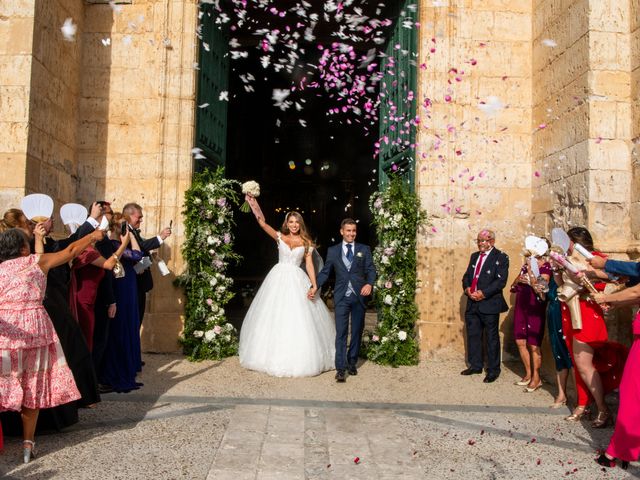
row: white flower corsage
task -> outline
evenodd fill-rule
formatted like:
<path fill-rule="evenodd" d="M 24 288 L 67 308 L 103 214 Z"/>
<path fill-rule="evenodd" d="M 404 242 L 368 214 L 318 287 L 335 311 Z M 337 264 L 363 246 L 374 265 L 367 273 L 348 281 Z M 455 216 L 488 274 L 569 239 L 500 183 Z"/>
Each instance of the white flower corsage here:
<path fill-rule="evenodd" d="M 358 252 L 356 255 L 356 256 L 361 258 L 362 256 L 363 258 L 363 254 L 362 252 Z"/>

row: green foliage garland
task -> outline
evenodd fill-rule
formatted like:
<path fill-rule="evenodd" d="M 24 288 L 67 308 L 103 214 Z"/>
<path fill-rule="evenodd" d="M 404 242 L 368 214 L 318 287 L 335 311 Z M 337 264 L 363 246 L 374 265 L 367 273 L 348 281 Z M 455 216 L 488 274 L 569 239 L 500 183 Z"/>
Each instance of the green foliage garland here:
<path fill-rule="evenodd" d="M 426 213 L 421 209 L 419 200 L 416 194 L 410 191 L 400 177 L 394 177 L 384 191 L 375 192 L 370 199 L 370 205 L 377 231 L 378 244 L 373 254 L 378 276 L 374 297 L 378 315 L 378 324 L 373 332 L 367 332 L 363 340 L 363 348 L 368 359 L 377 363 L 394 366 L 417 364 L 419 359 L 419 347 L 416 337 L 415 326 L 418 316 L 418 310 L 415 302 L 416 280 L 416 237 L 418 228 L 427 221 Z"/>
<path fill-rule="evenodd" d="M 241 257 L 233 252 L 233 242 L 232 227 L 234 226 L 232 204 L 238 204 L 237 190 L 239 182 L 224 178 L 224 168 L 219 168 L 215 171 L 206 170 L 195 176 L 192 185 L 185 194 L 185 209 L 183 213 L 185 220 L 186 239 L 182 249 L 183 256 L 187 264 L 187 269 L 175 282 L 184 288 L 186 298 L 184 331 L 181 340 L 185 354 L 192 360 L 218 359 L 234 355 L 238 352 L 238 332 L 231 324 L 226 322 L 224 307 L 234 295 L 230 289 L 234 281 L 225 274 L 229 261 L 238 261 Z"/>

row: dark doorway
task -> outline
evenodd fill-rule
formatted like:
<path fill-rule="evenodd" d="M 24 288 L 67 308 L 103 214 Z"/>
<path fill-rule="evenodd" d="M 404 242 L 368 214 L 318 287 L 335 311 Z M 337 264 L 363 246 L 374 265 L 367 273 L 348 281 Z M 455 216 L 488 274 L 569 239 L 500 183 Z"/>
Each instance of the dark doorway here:
<path fill-rule="evenodd" d="M 337 109 L 329 114 L 329 108 L 341 106 L 332 87 L 299 90 L 301 84 L 309 85 L 318 80 L 319 46 L 343 49 L 338 36 L 351 39 L 343 25 L 320 21 L 313 32 L 316 37 L 313 41 L 302 42 L 289 52 L 296 58 L 291 68 L 264 68 L 264 58 L 269 46 L 256 35 L 256 28 L 294 35 L 284 12 L 245 10 L 239 23 L 224 24 L 224 42 L 207 32 L 214 27 L 215 7 L 203 4 L 201 60 L 212 63 L 211 71 L 200 75 L 198 104 L 214 104 L 224 97 L 228 98 L 227 111 L 217 116 L 207 108 L 207 117 L 197 121 L 197 130 L 204 134 L 204 140 L 197 143 L 207 157 L 206 162 L 225 165 L 226 176 L 241 181 L 256 180 L 261 186 L 260 203 L 268 223 L 276 229 L 280 227 L 287 211 L 294 210 L 301 212 L 323 258 L 328 246 L 340 241 L 339 226 L 342 218 L 351 217 L 358 221 L 358 241 L 374 246 L 375 236 L 369 204 L 370 196 L 385 179 L 387 170 L 402 167 L 397 150 L 412 150 L 413 139 L 403 143 L 393 122 L 408 121 L 416 110 L 403 108 L 408 91 L 413 85 L 409 80 L 415 77 L 415 41 L 414 29 L 406 27 L 407 19 L 417 19 L 414 3 L 405 8 L 406 0 L 388 6 L 361 1 L 351 6 L 361 18 L 385 19 L 380 30 L 349 42 L 358 59 L 368 58 L 365 69 L 379 80 L 371 83 L 369 92 L 375 96 L 382 83 L 384 90 L 379 106 L 374 99 L 374 109 L 382 114 L 383 125 L 379 125 L 376 115 L 365 120 L 353 111 L 344 115 Z M 228 271 L 235 281 L 236 296 L 228 312 L 233 319 L 242 318 L 250 300 L 267 273 L 277 260 L 277 251 L 273 242 L 259 227 L 252 214 L 237 213 L 235 248 L 244 259 Z M 309 3 L 308 14 L 327 19 L 322 4 Z M 285 92 L 288 108 L 282 109 L 275 105 L 274 94 L 277 90 Z M 376 143 L 381 135 L 394 141 L 387 147 L 378 145 L 381 155 L 376 155 Z M 232 17 L 237 2 L 221 2 L 229 8 L 228 17 Z M 219 76 L 228 66 L 228 86 Z M 210 141 L 210 131 L 222 133 L 216 141 Z M 218 117 L 226 116 L 226 122 L 216 123 Z M 255 25 L 245 31 L 241 25 Z M 225 155 L 216 155 L 216 146 Z"/>
<path fill-rule="evenodd" d="M 361 125 L 345 123 L 326 114 L 329 98 L 309 92 L 294 99 L 305 103 L 303 110 L 299 111 L 293 106 L 284 111 L 274 106 L 272 95 L 274 89 L 288 88 L 293 80 L 285 74 L 277 78 L 265 75 L 257 57 L 250 57 L 232 65 L 229 89 L 228 127 L 226 170 L 228 177 L 242 181 L 255 180 L 261 185 L 261 194 L 258 200 L 269 224 L 277 229 L 283 223 L 286 212 L 295 210 L 301 213 L 321 255 L 325 256 L 327 247 L 340 240 L 339 227 L 342 218 L 351 217 L 358 221 L 358 241 L 371 244 L 375 238 L 368 202 L 371 195 L 377 188 L 377 161 L 373 156 L 377 125 L 370 129 L 373 133 L 366 135 Z M 248 304 L 242 301 L 242 295 L 251 297 L 268 271 L 277 262 L 277 251 L 273 241 L 261 230 L 252 214 L 239 213 L 237 214 L 236 249 L 243 257 L 243 261 L 229 272 L 237 284 L 235 307 Z M 255 92 L 246 93 L 240 75 L 252 74 L 257 80 L 254 84 Z"/>

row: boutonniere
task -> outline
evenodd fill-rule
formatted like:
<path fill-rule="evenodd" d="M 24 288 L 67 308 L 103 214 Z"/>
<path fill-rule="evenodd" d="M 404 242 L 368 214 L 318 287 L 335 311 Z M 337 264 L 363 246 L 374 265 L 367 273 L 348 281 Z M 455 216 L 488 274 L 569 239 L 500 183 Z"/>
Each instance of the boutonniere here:
<path fill-rule="evenodd" d="M 361 252 L 357 252 L 356 257 L 361 257 L 359 258 L 363 257 L 363 253 Z"/>

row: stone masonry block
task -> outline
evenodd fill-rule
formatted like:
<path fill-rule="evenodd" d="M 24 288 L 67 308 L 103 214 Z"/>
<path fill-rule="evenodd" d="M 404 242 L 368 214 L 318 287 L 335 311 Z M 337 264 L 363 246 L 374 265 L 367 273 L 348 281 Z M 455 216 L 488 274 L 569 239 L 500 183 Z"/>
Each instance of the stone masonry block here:
<path fill-rule="evenodd" d="M 589 22 L 589 28 L 596 31 L 615 32 L 623 33 L 628 32 L 629 25 L 630 1 L 610 0 L 599 0 L 596 2 L 589 2 L 590 7 Z"/>
<path fill-rule="evenodd" d="M 589 140 L 589 168 L 598 171 L 617 171 L 630 172 L 630 145 L 625 140 L 605 140 L 601 141 L 595 140 Z"/>
<path fill-rule="evenodd" d="M 0 153 L 0 170 L 2 173 L 0 176 L 0 187 L 2 190 L 7 189 L 17 189 L 24 188 L 26 173 L 26 154 L 17 152 L 15 153 Z"/>
<path fill-rule="evenodd" d="M 601 170 L 589 172 L 589 184 L 588 197 L 591 202 L 601 202 L 618 203 L 622 205 L 628 204 L 630 197 L 631 174 L 626 171 L 611 171 Z M 609 221 L 614 218 L 618 217 L 609 217 Z"/>
<path fill-rule="evenodd" d="M 630 95 L 630 75 L 628 72 L 616 71 L 589 71 L 589 84 L 593 93 L 598 95 L 607 96 L 612 100 L 619 100 L 624 101 L 628 99 Z"/>
<path fill-rule="evenodd" d="M 493 32 L 495 37 L 501 41 L 515 41 L 530 42 L 532 31 L 531 13 L 521 13 L 510 11 L 505 12 L 496 12 L 494 16 L 494 23 Z"/>
<path fill-rule="evenodd" d="M 611 32 L 590 31 L 589 34 L 589 51 L 590 65 L 592 69 L 601 70 L 622 70 L 624 71 L 629 70 L 631 58 L 630 55 L 630 40 L 628 35 Z"/>
<path fill-rule="evenodd" d="M 33 46 L 34 20 L 28 17 L 11 17 L 7 20 L 0 20 L 0 55 L 31 54 Z"/>

